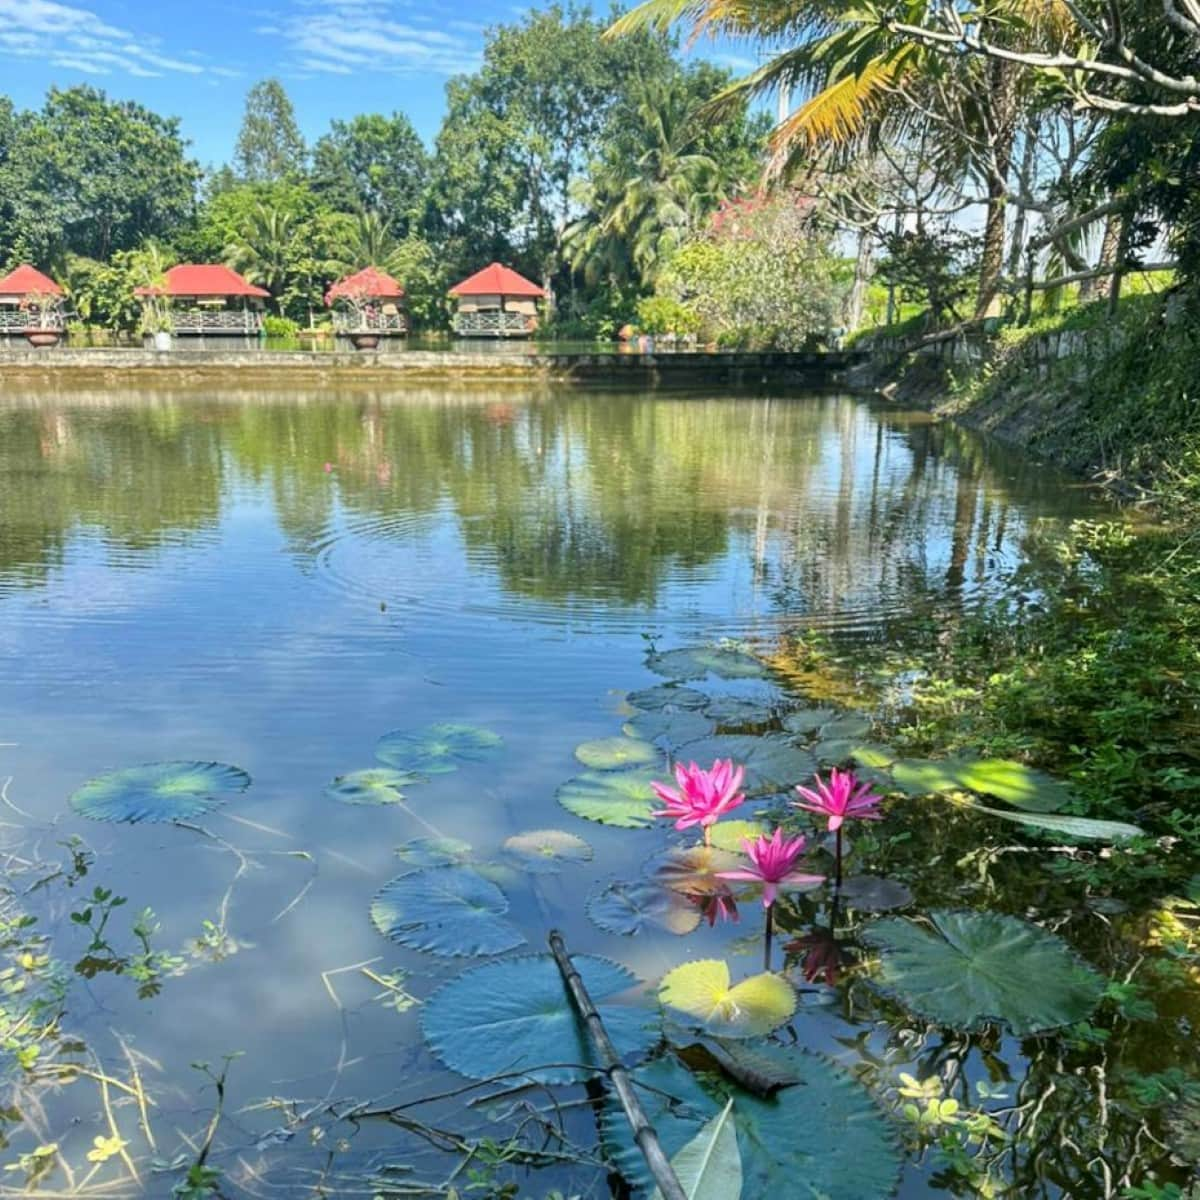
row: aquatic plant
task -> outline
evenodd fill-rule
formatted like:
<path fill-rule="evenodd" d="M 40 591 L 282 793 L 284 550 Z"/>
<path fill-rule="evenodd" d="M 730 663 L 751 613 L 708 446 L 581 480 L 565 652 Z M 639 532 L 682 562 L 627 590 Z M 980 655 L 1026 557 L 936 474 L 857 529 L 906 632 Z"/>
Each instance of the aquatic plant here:
<path fill-rule="evenodd" d="M 667 808 L 653 812 L 654 817 L 674 819 L 674 826 L 679 832 L 698 824 L 702 828 L 706 845 L 711 844 L 711 828 L 720 818 L 743 804 L 746 796 L 740 790 L 745 776 L 744 767 L 734 767 L 732 760 L 717 759 L 707 771 L 693 761 L 686 765 L 677 762 L 674 771 L 678 789 L 656 782 L 652 783 L 653 790 Z"/>
<path fill-rule="evenodd" d="M 877 809 L 883 797 L 872 792 L 870 781 L 859 781 L 853 771 L 841 771 L 834 767 L 827 782 L 819 774 L 815 776 L 815 790 L 797 784 L 795 791 L 804 799 L 792 802 L 793 806 L 827 817 L 827 829 L 836 835 L 836 886 L 840 888 L 842 880 L 843 845 L 842 828 L 846 819 L 881 820 L 883 815 Z"/>

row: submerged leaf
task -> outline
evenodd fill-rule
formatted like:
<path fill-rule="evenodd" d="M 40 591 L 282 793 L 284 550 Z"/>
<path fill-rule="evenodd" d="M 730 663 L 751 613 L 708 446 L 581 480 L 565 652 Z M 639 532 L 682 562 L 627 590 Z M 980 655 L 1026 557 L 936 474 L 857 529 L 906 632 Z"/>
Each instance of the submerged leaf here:
<path fill-rule="evenodd" d="M 699 960 L 678 966 L 663 977 L 659 989 L 659 1000 L 675 1016 L 691 1026 L 713 1035 L 726 1038 L 746 1038 L 766 1035 L 790 1019 L 795 1010 L 795 992 L 781 976 L 768 972 L 755 975 L 732 986 L 728 964 L 721 960 Z"/>
<path fill-rule="evenodd" d="M 660 806 L 650 784 L 664 774 L 655 770 L 640 769 L 629 771 L 589 771 L 569 780 L 558 789 L 557 799 L 566 810 L 577 816 L 604 824 L 625 828 L 644 828 L 654 823 L 651 813 Z"/>
<path fill-rule="evenodd" d="M 1043 772 L 1010 760 L 976 760 L 951 758 L 942 760 L 901 760 L 892 765 L 891 770 L 896 786 L 913 796 L 940 792 L 967 791 L 993 796 L 1023 810 L 1033 812 L 1052 812 L 1064 806 L 1073 797 L 1066 784 Z"/>
<path fill-rule="evenodd" d="M 661 653 L 652 653 L 647 659 L 647 667 L 656 674 L 676 680 L 695 680 L 713 674 L 726 679 L 757 678 L 766 674 L 766 669 L 758 659 L 739 651 L 717 647 L 684 647 Z"/>
<path fill-rule="evenodd" d="M 427 1000 L 422 1017 L 423 1034 L 432 1052 L 452 1070 L 471 1079 L 488 1079 L 510 1072 L 523 1072 L 531 1079 L 552 1085 L 579 1082 L 593 1072 L 585 1065 L 596 1062 L 587 1033 L 573 1007 L 555 960 L 546 954 L 505 960 L 470 969 L 441 987 Z M 643 1007 L 605 1002 L 636 985 L 637 980 L 626 968 L 604 959 L 575 954 L 572 959 L 616 1049 L 623 1056 L 642 1056 L 659 1037 L 652 1015 Z"/>
<path fill-rule="evenodd" d="M 798 746 L 785 734 L 745 735 L 717 735 L 687 744 L 681 748 L 676 757 L 683 762 L 695 761 L 702 766 L 710 766 L 716 759 L 732 759 L 735 765 L 744 765 L 746 772 L 744 787 L 747 795 L 757 796 L 786 790 L 810 777 L 815 769 L 815 761 L 807 750 Z"/>
<path fill-rule="evenodd" d="M 444 956 L 496 955 L 525 943 L 524 935 L 504 917 L 509 903 L 498 887 L 467 867 L 447 866 L 414 871 L 394 878 L 376 895 L 371 905 L 371 919 L 380 933 L 399 944 Z"/>
<path fill-rule="evenodd" d="M 575 757 L 586 766 L 599 770 L 611 770 L 644 765 L 658 762 L 662 758 L 660 751 L 651 743 L 624 736 L 617 736 L 584 742 L 575 748 Z"/>
<path fill-rule="evenodd" d="M 94 820 L 132 823 L 182 821 L 207 814 L 224 804 L 231 794 L 242 792 L 251 784 L 250 776 L 240 768 L 216 762 L 168 761 L 118 770 L 91 780 L 73 794 L 68 802 L 76 813 Z"/>
<path fill-rule="evenodd" d="M 337 777 L 325 790 L 326 796 L 344 803 L 358 805 L 385 805 L 402 803 L 406 797 L 403 788 L 420 781 L 422 776 L 389 768 L 368 768 Z"/>
<path fill-rule="evenodd" d="M 721 1113 L 711 1119 L 694 1138 L 671 1159 L 671 1165 L 688 1200 L 740 1200 L 743 1182 L 741 1160 L 732 1114 L 733 1100 L 729 1099 Z M 662 1200 L 662 1193 L 656 1189 L 653 1200 Z"/>
<path fill-rule="evenodd" d="M 590 861 L 593 855 L 592 847 L 579 836 L 559 830 L 534 830 L 510 836 L 504 843 L 503 850 L 525 870 L 533 874 L 554 873 L 560 870 L 562 863 Z"/>
<path fill-rule="evenodd" d="M 884 918 L 867 927 L 861 938 L 882 953 L 877 987 L 897 998 L 916 1015 L 943 1025 L 968 1031 L 992 1022 L 1004 1023 L 1019 1037 L 1081 1021 L 1088 1017 L 1103 994 L 1104 982 L 1097 973 L 1076 959 L 1058 936 L 1014 917 L 996 913 L 939 910 L 928 913 L 930 927 L 900 918 Z"/>
<path fill-rule="evenodd" d="M 700 908 L 676 892 L 648 881 L 613 882 L 587 901 L 587 916 L 603 931 L 623 935 L 633 935 L 648 927 L 659 928 L 678 935 L 689 933 L 697 927 L 701 919 Z"/>
<path fill-rule="evenodd" d="M 627 702 L 636 708 L 648 711 L 671 710 L 696 710 L 703 709 L 710 699 L 706 694 L 694 689 L 668 684 L 663 684 L 629 693 L 626 697 Z"/>
<path fill-rule="evenodd" d="M 462 723 L 438 723 L 416 732 L 394 731 L 381 737 L 376 747 L 376 755 L 383 762 L 399 770 L 430 774 L 444 774 L 457 770 L 462 762 L 482 761 L 503 745 L 503 738 L 488 730 Z"/>
<path fill-rule="evenodd" d="M 396 856 L 403 862 L 415 868 L 424 868 L 451 865 L 461 865 L 470 861 L 473 851 L 470 843 L 453 837 L 422 837 L 409 840 L 396 848 Z"/>

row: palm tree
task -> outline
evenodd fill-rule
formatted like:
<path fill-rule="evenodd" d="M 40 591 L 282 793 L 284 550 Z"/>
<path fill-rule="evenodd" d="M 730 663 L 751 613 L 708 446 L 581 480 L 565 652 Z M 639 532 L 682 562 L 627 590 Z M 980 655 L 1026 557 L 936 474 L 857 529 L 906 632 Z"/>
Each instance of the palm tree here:
<path fill-rule="evenodd" d="M 270 292 L 278 309 L 282 311 L 281 297 L 291 279 L 296 253 L 297 228 L 293 215 L 260 205 L 252 211 L 239 239 L 226 249 L 226 258 L 229 265 L 243 274 L 249 281 L 265 288 Z"/>
<path fill-rule="evenodd" d="M 348 274 L 373 265 L 386 271 L 400 248 L 389 222 L 373 211 L 361 213 L 356 217 L 354 227 L 342 241 L 334 247 L 332 264 L 338 271 Z"/>

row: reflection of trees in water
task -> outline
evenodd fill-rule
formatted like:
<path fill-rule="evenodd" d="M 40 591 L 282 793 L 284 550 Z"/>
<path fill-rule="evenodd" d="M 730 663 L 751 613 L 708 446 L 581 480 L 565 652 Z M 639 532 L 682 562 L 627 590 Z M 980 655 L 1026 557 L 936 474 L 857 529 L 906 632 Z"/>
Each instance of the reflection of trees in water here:
<path fill-rule="evenodd" d="M 125 400 L 104 392 L 72 394 L 1 411 L 0 465 L 7 491 L 0 572 L 16 573 L 58 558 L 73 529 L 94 526 L 123 547 L 148 550 L 217 521 L 223 478 L 268 494 L 290 552 L 309 567 L 338 525 L 380 541 L 407 539 L 452 512 L 469 556 L 494 566 L 507 591 L 554 600 L 591 596 L 650 603 L 671 571 L 700 569 L 729 552 L 734 536 L 745 538 L 756 585 L 769 583 L 789 610 L 811 611 L 865 603 L 870 597 L 957 590 L 1005 537 L 1008 507 L 1001 478 L 976 440 L 928 422 L 887 428 L 859 404 L 844 398 L 775 399 L 662 396 L 651 402 L 613 393 L 519 389 L 499 393 L 439 386 L 386 394 L 363 390 L 316 393 L 148 393 Z M 929 575 L 938 536 L 951 548 L 941 580 Z M 953 517 L 942 512 L 953 495 Z"/>

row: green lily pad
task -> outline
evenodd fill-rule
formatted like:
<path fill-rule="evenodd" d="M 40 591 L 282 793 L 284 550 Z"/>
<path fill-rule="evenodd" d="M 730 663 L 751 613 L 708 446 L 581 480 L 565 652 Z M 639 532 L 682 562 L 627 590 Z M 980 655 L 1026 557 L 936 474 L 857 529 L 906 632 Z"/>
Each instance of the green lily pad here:
<path fill-rule="evenodd" d="M 712 733 L 715 728 L 714 722 L 698 712 L 686 711 L 675 712 L 664 709 L 639 713 L 624 724 L 623 733 L 628 737 L 650 742 L 660 742 L 673 747 L 702 738 Z"/>
<path fill-rule="evenodd" d="M 326 796 L 344 803 L 356 805 L 384 805 L 404 803 L 405 793 L 402 789 L 412 784 L 421 782 L 421 776 L 411 773 L 388 768 L 368 768 L 337 777 L 325 790 Z"/>
<path fill-rule="evenodd" d="M 719 872 L 738 869 L 745 866 L 743 855 L 718 848 L 695 845 L 687 847 L 673 847 L 651 858 L 645 865 L 647 877 L 664 887 L 687 895 L 706 896 L 729 893 L 731 884 L 717 876 Z"/>
<path fill-rule="evenodd" d="M 818 742 L 812 749 L 813 756 L 823 765 L 838 766 L 848 763 L 875 770 L 883 770 L 896 761 L 897 755 L 889 747 L 862 742 L 852 739 Z M 886 781 L 890 787 L 890 776 Z"/>
<path fill-rule="evenodd" d="M 795 1012 L 796 1001 L 794 989 L 783 977 L 766 971 L 732 985 L 728 963 L 711 959 L 685 963 L 669 972 L 659 985 L 659 999 L 675 1020 L 711 1035 L 726 1038 L 747 1038 L 764 1036 L 789 1020 Z"/>
<path fill-rule="evenodd" d="M 642 768 L 630 771 L 588 771 L 569 780 L 557 790 L 557 799 L 563 808 L 581 818 L 623 828 L 645 828 L 655 823 L 651 813 L 661 806 L 650 785 L 662 776 L 664 772 Z"/>
<path fill-rule="evenodd" d="M 245 791 L 251 781 L 248 773 L 236 767 L 216 762 L 170 761 L 125 768 L 93 779 L 75 792 L 68 801 L 75 812 L 92 820 L 131 823 L 184 821 L 208 814 L 226 802 L 230 795 Z"/>
<path fill-rule="evenodd" d="M 1073 798 L 1065 783 L 1043 772 L 1009 760 L 990 760 L 946 759 L 942 760 L 902 760 L 892 764 L 891 771 L 896 785 L 910 795 L 964 791 L 993 796 L 1023 810 L 1033 812 L 1052 812 L 1062 807 Z"/>
<path fill-rule="evenodd" d="M 592 1072 L 580 1065 L 596 1061 L 586 1032 L 575 1011 L 555 961 L 548 955 L 509 959 L 476 967 L 448 982 L 431 996 L 422 1010 L 422 1029 L 429 1048 L 448 1068 L 471 1079 L 488 1079 L 510 1072 L 525 1072 L 530 1079 L 549 1084 L 569 1084 L 585 1079 Z M 604 959 L 576 954 L 572 959 L 619 1055 L 642 1057 L 660 1036 L 652 1015 L 643 1007 L 613 1002 L 614 997 L 637 985 L 636 977 L 624 967 Z"/>
<path fill-rule="evenodd" d="M 656 674 L 679 681 L 700 679 L 712 674 L 725 679 L 759 678 L 766 674 L 766 668 L 759 660 L 740 651 L 717 647 L 686 647 L 650 655 L 647 659 L 647 667 Z"/>
<path fill-rule="evenodd" d="M 881 952 L 877 989 L 893 996 L 918 1016 L 955 1029 L 972 1030 L 991 1022 L 1007 1025 L 1015 1035 L 1024 1036 L 1082 1021 L 1092 1013 L 1104 990 L 1104 981 L 1095 971 L 1078 961 L 1060 938 L 1030 923 L 999 913 L 938 910 L 928 913 L 929 926 L 900 918 L 883 918 L 863 930 L 862 939 Z"/>
<path fill-rule="evenodd" d="M 801 1082 L 783 1088 L 766 1100 L 718 1076 L 695 1077 L 672 1054 L 656 1059 L 632 1072 L 640 1100 L 666 1154 L 673 1159 L 732 1098 L 734 1124 L 742 1162 L 744 1200 L 772 1200 L 804 1196 L 824 1200 L 884 1200 L 896 1192 L 901 1162 L 890 1125 L 864 1088 L 847 1073 L 817 1055 L 798 1048 L 770 1046 L 771 1057 Z M 601 1137 L 611 1160 L 641 1200 L 652 1195 L 654 1185 L 620 1106 L 608 1099 L 601 1112 Z"/>
<path fill-rule="evenodd" d="M 671 1166 L 688 1200 L 738 1200 L 742 1194 L 743 1178 L 740 1153 L 732 1114 L 733 1102 L 730 1098 L 720 1114 L 710 1120 L 671 1160 Z M 663 1200 L 661 1190 L 656 1190 L 651 1200 Z"/>
<path fill-rule="evenodd" d="M 782 734 L 760 735 L 717 735 L 690 743 L 680 749 L 676 757 L 683 762 L 694 761 L 707 768 L 717 759 L 732 759 L 734 764 L 745 766 L 744 790 L 748 796 L 758 796 L 786 790 L 811 777 L 816 767 L 815 760 L 809 751 L 795 745 L 789 736 Z"/>
<path fill-rule="evenodd" d="M 681 710 L 693 711 L 703 709 L 710 699 L 706 694 L 696 690 L 671 684 L 664 684 L 632 692 L 626 696 L 627 703 L 637 708 L 646 711 Z"/>
<path fill-rule="evenodd" d="M 523 934 L 504 917 L 509 903 L 498 887 L 467 867 L 447 866 L 415 871 L 398 876 L 386 884 L 371 902 L 371 919 L 381 934 L 404 946 L 444 956 L 497 955 L 525 943 Z"/>
<path fill-rule="evenodd" d="M 661 752 L 651 743 L 624 736 L 618 736 L 584 742 L 575 748 L 575 756 L 583 765 L 599 770 L 612 770 L 655 763 L 661 760 Z"/>
<path fill-rule="evenodd" d="M 832 741 L 848 739 L 862 739 L 870 733 L 872 722 L 868 717 L 857 713 L 846 713 L 823 725 L 818 733 L 822 741 Z"/>
<path fill-rule="evenodd" d="M 740 854 L 742 850 L 742 839 L 754 841 L 758 836 L 771 833 L 765 823 L 752 820 L 721 820 L 711 827 L 710 834 L 711 845 L 719 849 Z"/>
<path fill-rule="evenodd" d="M 678 893 L 645 880 L 628 882 L 614 882 L 588 899 L 586 908 L 587 916 L 603 931 L 623 935 L 633 935 L 646 928 L 658 928 L 677 935 L 691 933 L 701 920 L 699 908 Z"/>
<path fill-rule="evenodd" d="M 782 719 L 783 729 L 796 734 L 808 734 L 816 732 L 821 726 L 826 724 L 836 716 L 835 710 L 827 708 L 817 708 L 815 709 L 800 709 L 786 714 Z"/>
<path fill-rule="evenodd" d="M 416 869 L 454 865 L 463 865 L 469 862 L 473 855 L 473 848 L 468 842 L 452 837 L 420 837 L 409 840 L 396 848 L 396 856 L 404 863 Z"/>
<path fill-rule="evenodd" d="M 731 727 L 761 726 L 771 724 L 775 719 L 775 711 L 770 705 L 735 697 L 721 697 L 712 701 L 705 710 L 705 714 L 720 726 Z"/>
<path fill-rule="evenodd" d="M 593 856 L 592 847 L 580 837 L 564 831 L 550 829 L 529 831 L 511 836 L 503 843 L 503 850 L 525 871 L 535 874 L 555 873 L 561 870 L 562 864 L 590 861 Z"/>
<path fill-rule="evenodd" d="M 376 747 L 376 755 L 383 763 L 402 771 L 411 771 L 426 775 L 452 773 L 464 762 L 483 761 L 503 745 L 503 739 L 493 732 L 476 726 L 457 723 L 438 723 L 416 732 L 394 731 L 381 737 Z"/>
<path fill-rule="evenodd" d="M 1092 840 L 1112 843 L 1129 840 L 1144 835 L 1144 831 L 1137 826 L 1128 823 L 1093 819 L 1047 813 L 1031 813 L 997 809 L 982 805 L 974 805 L 977 811 L 1040 831 L 1082 840 Z"/>

